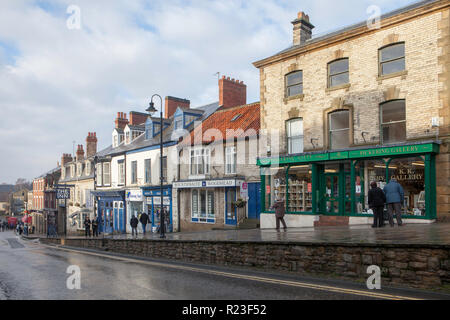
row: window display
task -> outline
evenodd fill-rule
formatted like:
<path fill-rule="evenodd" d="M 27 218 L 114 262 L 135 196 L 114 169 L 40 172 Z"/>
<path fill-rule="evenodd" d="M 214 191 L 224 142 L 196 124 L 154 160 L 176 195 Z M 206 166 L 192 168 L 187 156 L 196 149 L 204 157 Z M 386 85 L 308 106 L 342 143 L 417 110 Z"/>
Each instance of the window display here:
<path fill-rule="evenodd" d="M 288 180 L 288 212 L 312 212 L 312 173 L 310 165 L 301 166 L 291 167 L 289 171 Z"/>
<path fill-rule="evenodd" d="M 404 192 L 403 214 L 407 215 L 422 216 L 426 216 L 425 199 L 425 164 L 423 159 L 419 157 L 415 158 L 401 158 L 392 160 L 389 165 L 389 179 L 395 178 L 402 187 Z"/>

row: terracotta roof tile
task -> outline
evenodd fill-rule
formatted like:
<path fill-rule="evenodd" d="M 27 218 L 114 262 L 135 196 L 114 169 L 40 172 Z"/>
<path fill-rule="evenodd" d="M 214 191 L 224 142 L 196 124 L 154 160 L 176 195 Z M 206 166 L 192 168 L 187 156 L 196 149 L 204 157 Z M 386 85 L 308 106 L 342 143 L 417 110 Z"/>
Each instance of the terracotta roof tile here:
<path fill-rule="evenodd" d="M 224 140 L 228 140 L 227 133 L 228 135 L 233 134 L 230 138 L 234 137 L 234 132 L 238 131 L 236 138 L 240 138 L 256 136 L 260 130 L 260 102 L 255 103 L 242 106 L 225 109 L 220 109 L 213 114 L 203 122 L 201 126 L 196 127 L 190 134 L 191 144 L 196 144 L 200 143 L 193 139 L 201 134 L 202 140 L 202 144 L 208 144 L 214 142 L 217 138 L 217 137 L 205 135 L 210 130 L 217 130 L 221 133 Z M 181 146 L 189 145 L 188 135 L 181 144 Z M 238 115 L 241 115 L 234 120 L 236 121 L 231 121 Z"/>

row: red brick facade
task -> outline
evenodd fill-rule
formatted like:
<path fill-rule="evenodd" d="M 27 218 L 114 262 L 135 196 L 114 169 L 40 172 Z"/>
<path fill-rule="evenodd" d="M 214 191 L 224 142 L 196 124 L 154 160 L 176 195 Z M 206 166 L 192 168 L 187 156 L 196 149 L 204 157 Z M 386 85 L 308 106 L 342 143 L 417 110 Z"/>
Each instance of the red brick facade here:
<path fill-rule="evenodd" d="M 219 81 L 219 105 L 224 108 L 229 108 L 239 106 L 246 105 L 247 101 L 247 86 L 241 81 L 233 79 L 227 78 L 224 75 Z"/>
<path fill-rule="evenodd" d="M 190 101 L 188 100 L 169 96 L 165 98 L 165 118 L 169 119 L 176 111 L 178 107 L 185 109 L 189 109 L 190 107 Z"/>

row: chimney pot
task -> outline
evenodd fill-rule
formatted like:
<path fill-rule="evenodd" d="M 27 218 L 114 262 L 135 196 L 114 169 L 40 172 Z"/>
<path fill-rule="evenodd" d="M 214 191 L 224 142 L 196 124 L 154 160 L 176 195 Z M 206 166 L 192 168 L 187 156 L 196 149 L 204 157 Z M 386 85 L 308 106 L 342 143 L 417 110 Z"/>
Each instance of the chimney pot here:
<path fill-rule="evenodd" d="M 298 18 L 291 23 L 294 25 L 293 34 L 293 44 L 295 45 L 299 45 L 303 44 L 308 40 L 312 38 L 312 31 L 315 27 L 310 23 L 310 19 L 308 15 L 301 11 L 301 12 L 298 13 Z"/>

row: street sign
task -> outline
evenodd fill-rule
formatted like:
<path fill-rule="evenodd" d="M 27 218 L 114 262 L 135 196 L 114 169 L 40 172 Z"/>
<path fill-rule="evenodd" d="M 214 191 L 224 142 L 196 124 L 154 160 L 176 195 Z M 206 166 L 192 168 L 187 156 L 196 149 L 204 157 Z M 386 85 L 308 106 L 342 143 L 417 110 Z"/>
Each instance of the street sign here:
<path fill-rule="evenodd" d="M 59 200 L 65 200 L 70 199 L 70 189 L 66 188 L 64 189 L 57 189 L 56 192 L 56 199 Z"/>
<path fill-rule="evenodd" d="M 242 183 L 240 190 L 240 195 L 242 199 L 247 199 L 248 197 L 248 183 L 244 182 L 245 183 Z"/>

